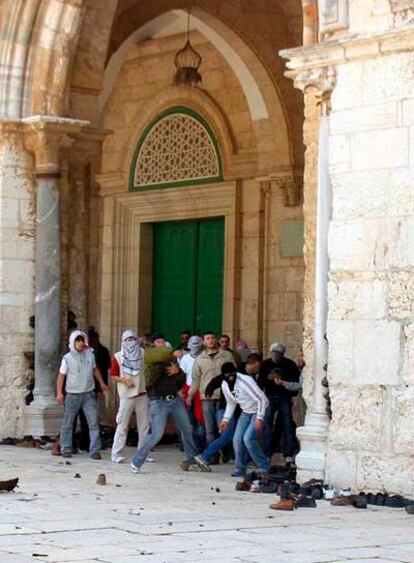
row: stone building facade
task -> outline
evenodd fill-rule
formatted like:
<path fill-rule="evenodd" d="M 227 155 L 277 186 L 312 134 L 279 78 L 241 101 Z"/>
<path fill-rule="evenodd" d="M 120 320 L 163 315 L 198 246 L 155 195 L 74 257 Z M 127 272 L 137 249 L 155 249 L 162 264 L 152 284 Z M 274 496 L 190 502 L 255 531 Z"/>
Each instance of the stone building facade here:
<path fill-rule="evenodd" d="M 56 433 L 60 414 L 54 400 L 54 381 L 58 358 L 64 345 L 67 312 L 73 310 L 81 327 L 96 326 L 106 344 L 115 349 L 121 329 L 132 326 L 144 333 L 152 329 L 156 224 L 222 218 L 224 229 L 221 315 L 223 331 L 265 350 L 274 339 L 286 342 L 290 357 L 304 349 L 306 362 L 304 394 L 308 409 L 304 426 L 297 431 L 302 445 L 297 461 L 301 477 L 323 475 L 333 484 L 413 493 L 414 317 L 413 307 L 414 95 L 414 9 L 411 1 L 377 0 L 358 2 L 343 0 L 182 0 L 178 2 L 127 0 L 4 0 L 0 1 L 0 436 Z M 189 7 L 191 11 L 189 39 L 202 58 L 200 87 L 174 85 L 174 56 L 187 40 Z M 35 400 L 26 407 L 27 352 L 35 351 Z M 321 383 L 326 363 L 333 417 L 328 419 Z M 176 179 L 175 157 L 186 174 Z M 156 160 L 157 149 L 171 158 Z M 34 314 L 35 329 L 28 323 Z"/>

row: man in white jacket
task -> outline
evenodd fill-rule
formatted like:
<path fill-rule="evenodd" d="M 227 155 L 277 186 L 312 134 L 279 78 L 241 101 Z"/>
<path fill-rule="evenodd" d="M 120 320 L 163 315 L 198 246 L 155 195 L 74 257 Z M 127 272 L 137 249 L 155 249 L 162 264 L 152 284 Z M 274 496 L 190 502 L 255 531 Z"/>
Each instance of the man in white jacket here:
<path fill-rule="evenodd" d="M 122 454 L 126 443 L 130 418 L 135 411 L 139 438 L 138 448 L 143 444 L 149 432 L 150 427 L 149 416 L 149 402 L 146 390 L 143 371 L 144 361 L 144 349 L 139 346 L 137 334 L 132 330 L 126 330 L 121 336 L 121 350 L 114 355 L 110 371 L 110 376 L 117 384 L 119 399 L 119 408 L 116 419 L 117 425 L 112 448 L 111 457 L 113 462 L 121 463 L 126 459 Z M 151 457 L 148 461 L 153 461 Z"/>
<path fill-rule="evenodd" d="M 236 466 L 232 476 L 238 477 L 245 476 L 247 463 L 250 458 L 255 462 L 258 468 L 257 472 L 265 475 L 269 472 L 270 461 L 263 451 L 258 439 L 263 434 L 265 412 L 269 403 L 266 397 L 252 377 L 238 373 L 234 365 L 230 363 L 224 363 L 221 372 L 224 378 L 222 385 L 222 390 L 225 396 L 227 404 L 223 419 L 220 425 L 220 430 L 224 432 L 238 404 L 242 411 L 237 424 L 233 440 L 236 462 Z"/>

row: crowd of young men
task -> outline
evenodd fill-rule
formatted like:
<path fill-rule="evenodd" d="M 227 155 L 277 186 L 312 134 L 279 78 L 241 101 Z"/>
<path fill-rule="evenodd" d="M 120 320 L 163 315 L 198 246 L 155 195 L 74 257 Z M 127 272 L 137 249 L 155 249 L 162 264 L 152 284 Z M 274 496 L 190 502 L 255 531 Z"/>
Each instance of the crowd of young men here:
<path fill-rule="evenodd" d="M 113 356 L 108 375 L 116 384 L 119 397 L 119 406 L 111 455 L 112 462 L 121 463 L 126 459 L 124 453 L 131 416 L 135 413 L 139 439 L 136 452 L 131 461 L 132 473 L 139 473 L 144 461 L 151 461 L 150 452 L 163 437 L 168 419 L 172 416 L 185 456 L 180 468 L 186 471 L 194 466 L 203 471 L 211 471 L 211 466 L 221 459 L 225 464 L 234 454 L 235 466 L 232 476 L 245 476 L 248 462 L 253 461 L 257 467 L 257 472 L 266 475 L 269 470 L 272 456 L 278 445 L 275 435 L 275 418 L 277 414 L 283 440 L 283 452 L 286 463 L 293 463 L 296 446 L 291 400 L 302 386 L 302 375 L 296 363 L 285 357 L 285 347 L 279 343 L 271 344 L 270 357 L 262 362 L 259 354 L 251 352 L 244 341 L 238 341 L 235 351 L 231 350 L 229 337 L 223 334 L 219 340 L 213 332 L 206 332 L 203 337 L 182 332 L 179 349 L 174 350 L 161 333 L 151 335 L 150 343 L 142 341 L 132 329 L 122 333 L 120 350 Z M 87 334 L 76 329 L 70 336 L 68 353 L 63 357 L 57 380 L 57 401 L 65 406 L 60 438 L 62 456 L 71 458 L 73 426 L 79 411 L 83 409 L 89 428 L 91 457 L 99 460 L 101 447 L 95 387 L 95 380 L 105 394 L 109 389 L 97 365 L 95 349 L 89 348 Z"/>

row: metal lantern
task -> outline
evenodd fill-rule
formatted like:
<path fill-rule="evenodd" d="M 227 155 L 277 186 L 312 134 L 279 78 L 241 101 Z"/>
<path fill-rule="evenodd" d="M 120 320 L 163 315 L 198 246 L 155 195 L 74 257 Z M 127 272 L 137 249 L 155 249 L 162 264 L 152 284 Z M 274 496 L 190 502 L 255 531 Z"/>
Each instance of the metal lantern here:
<path fill-rule="evenodd" d="M 187 40 L 185 46 L 177 52 L 174 58 L 174 62 L 176 67 L 175 83 L 178 85 L 182 85 L 195 87 L 200 85 L 202 81 L 202 77 L 199 72 L 199 68 L 202 62 L 202 58 L 199 53 L 195 50 L 190 41 L 190 11 L 188 13 Z"/>

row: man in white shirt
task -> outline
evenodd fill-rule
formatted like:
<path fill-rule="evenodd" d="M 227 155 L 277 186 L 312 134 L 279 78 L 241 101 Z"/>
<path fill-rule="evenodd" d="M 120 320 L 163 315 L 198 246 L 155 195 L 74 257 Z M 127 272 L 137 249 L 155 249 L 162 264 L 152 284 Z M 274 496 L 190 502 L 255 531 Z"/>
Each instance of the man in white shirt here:
<path fill-rule="evenodd" d="M 101 446 L 95 390 L 95 378 L 100 385 L 103 392 L 108 392 L 108 388 L 96 366 L 95 359 L 93 352 L 88 346 L 87 337 L 84 332 L 76 330 L 71 333 L 69 340 L 69 351 L 62 359 L 57 380 L 57 402 L 64 405 L 64 412 L 60 435 L 61 449 L 62 456 L 68 458 L 72 456 L 72 437 L 74 420 L 80 409 L 84 412 L 89 427 L 90 443 L 89 449 L 92 459 L 101 459 L 100 451 Z M 64 383 L 66 396 L 63 392 Z"/>
<path fill-rule="evenodd" d="M 221 372 L 224 378 L 222 385 L 222 390 L 226 399 L 227 405 L 220 427 L 221 432 L 226 430 L 238 404 L 242 411 L 237 424 L 233 440 L 236 462 L 235 470 L 231 475 L 237 477 L 245 476 L 247 463 L 249 457 L 255 462 L 258 468 L 257 472 L 265 476 L 269 473 L 270 460 L 264 453 L 258 438 L 263 433 L 265 413 L 269 403 L 266 397 L 251 376 L 238 373 L 232 363 L 224 363 Z"/>

